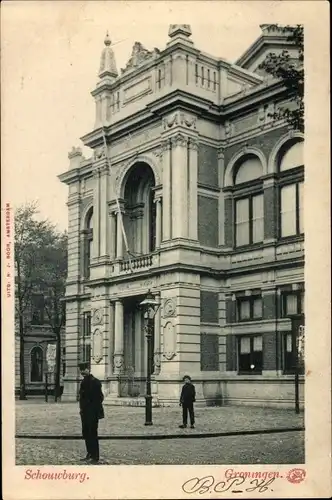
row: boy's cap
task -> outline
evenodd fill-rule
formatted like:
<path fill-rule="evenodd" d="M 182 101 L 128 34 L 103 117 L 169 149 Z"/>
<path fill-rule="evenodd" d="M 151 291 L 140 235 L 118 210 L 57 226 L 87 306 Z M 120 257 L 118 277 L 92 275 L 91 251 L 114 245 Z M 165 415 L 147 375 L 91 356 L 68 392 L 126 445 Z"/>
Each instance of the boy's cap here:
<path fill-rule="evenodd" d="M 189 379 L 191 382 L 191 377 L 189 375 L 185 375 L 183 378 L 183 382 L 185 379 Z"/>
<path fill-rule="evenodd" d="M 89 369 L 89 363 L 87 362 L 83 362 L 78 364 L 79 370 L 83 371 L 84 370 Z"/>

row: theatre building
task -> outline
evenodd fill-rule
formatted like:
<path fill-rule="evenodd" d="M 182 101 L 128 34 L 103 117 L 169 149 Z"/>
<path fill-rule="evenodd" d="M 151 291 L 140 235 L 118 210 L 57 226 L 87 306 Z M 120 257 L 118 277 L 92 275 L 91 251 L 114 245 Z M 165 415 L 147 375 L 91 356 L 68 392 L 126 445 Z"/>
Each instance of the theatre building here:
<path fill-rule="evenodd" d="M 95 103 L 95 121 L 91 131 L 81 139 L 91 150 L 91 158 L 84 158 L 80 148 L 73 148 L 69 155 L 69 169 L 58 177 L 68 185 L 69 241 L 66 298 L 66 356 L 63 400 L 76 400 L 80 378 L 77 365 L 80 360 L 90 360 L 92 373 L 102 381 L 106 402 L 117 404 L 139 404 L 144 401 L 147 360 L 147 347 L 140 304 L 149 290 L 160 304 L 154 320 L 152 393 L 154 404 L 166 405 L 178 402 L 182 377 L 189 373 L 195 384 L 200 404 L 248 404 L 292 406 L 294 399 L 294 354 L 296 341 L 291 328 L 291 315 L 303 313 L 304 302 L 303 157 L 303 136 L 273 116 L 274 112 L 290 100 L 283 84 L 262 73 L 259 66 L 269 52 L 279 53 L 286 48 L 296 60 L 296 49 L 290 45 L 287 36 L 272 25 L 261 25 L 261 37 L 234 63 L 202 52 L 195 45 L 190 25 L 170 25 L 166 47 L 149 51 L 136 41 L 125 69 L 117 71 L 116 52 L 107 36 L 102 50 L 97 84 L 92 93 Z M 303 375 L 299 395 L 303 399 Z"/>

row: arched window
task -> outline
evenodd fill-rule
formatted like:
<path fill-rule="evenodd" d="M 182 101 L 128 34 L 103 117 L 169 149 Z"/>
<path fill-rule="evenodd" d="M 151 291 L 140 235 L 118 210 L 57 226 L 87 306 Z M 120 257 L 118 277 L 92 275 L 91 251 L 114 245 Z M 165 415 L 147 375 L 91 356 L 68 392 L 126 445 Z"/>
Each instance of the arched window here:
<path fill-rule="evenodd" d="M 263 170 L 261 162 L 257 156 L 253 155 L 248 155 L 245 160 L 240 162 L 235 170 L 234 184 L 238 184 L 251 181 L 260 178 L 263 174 Z"/>
<path fill-rule="evenodd" d="M 30 378 L 31 382 L 42 382 L 43 380 L 43 351 L 41 347 L 37 346 L 36 346 L 31 350 L 30 357 Z"/>
<path fill-rule="evenodd" d="M 287 170 L 293 169 L 304 165 L 304 159 L 303 142 L 297 142 L 290 147 L 285 150 L 283 150 L 279 156 L 279 172 L 283 172 Z"/>
<path fill-rule="evenodd" d="M 155 250 L 156 244 L 156 207 L 154 201 L 154 192 L 155 182 L 153 172 L 149 165 L 143 162 L 139 162 L 134 165 L 129 173 L 126 183 L 124 192 L 125 210 L 124 224 L 129 248 L 133 254 L 147 254 Z"/>
<path fill-rule="evenodd" d="M 89 278 L 90 274 L 90 268 L 92 252 L 93 236 L 93 207 L 88 212 L 85 221 L 85 225 L 83 233 L 84 235 L 84 247 L 83 264 L 83 268 L 84 278 Z"/>
<path fill-rule="evenodd" d="M 237 247 L 262 242 L 264 238 L 264 202 L 261 181 L 253 186 L 253 190 L 249 194 L 243 195 L 235 190 L 235 239 Z M 241 159 L 235 167 L 234 176 L 234 183 L 235 187 L 244 183 L 260 179 L 263 174 L 263 168 L 260 159 L 254 155 L 248 155 L 243 159 Z"/>
<path fill-rule="evenodd" d="M 281 238 L 304 234 L 303 207 L 304 202 L 303 195 L 304 187 L 303 176 L 298 177 L 298 173 L 300 173 L 304 163 L 303 152 L 303 142 L 299 141 L 290 145 L 289 143 L 281 149 L 278 159 L 278 170 L 280 174 L 280 236 Z M 293 178 L 295 182 L 290 182 Z"/>

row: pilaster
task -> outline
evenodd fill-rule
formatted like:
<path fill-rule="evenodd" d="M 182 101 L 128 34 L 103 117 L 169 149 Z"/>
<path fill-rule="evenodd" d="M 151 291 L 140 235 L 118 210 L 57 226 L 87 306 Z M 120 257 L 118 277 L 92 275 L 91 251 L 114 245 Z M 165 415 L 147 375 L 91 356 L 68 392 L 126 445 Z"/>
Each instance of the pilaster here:
<path fill-rule="evenodd" d="M 163 143 L 162 148 L 163 146 L 163 211 L 162 218 L 163 216 L 162 231 L 162 240 L 165 241 L 171 239 L 172 235 L 172 172 L 172 163 L 171 144 L 170 139 L 166 139 Z"/>
<path fill-rule="evenodd" d="M 177 133 L 176 135 L 171 137 L 172 145 L 172 164 L 173 168 L 172 185 L 172 221 L 173 225 L 172 232 L 172 238 L 188 238 L 188 138 L 181 133 Z"/>
<path fill-rule="evenodd" d="M 188 204 L 188 235 L 190 239 L 194 240 L 198 240 L 198 229 L 197 225 L 198 217 L 198 197 L 197 193 L 198 171 L 198 141 L 194 138 L 190 137 L 188 145 L 189 147 L 189 159 L 187 167 L 188 195 L 189 195 Z"/>
<path fill-rule="evenodd" d="M 114 352 L 114 373 L 118 374 L 122 372 L 124 361 L 124 311 L 123 302 L 120 300 L 115 300 L 115 321 Z"/>

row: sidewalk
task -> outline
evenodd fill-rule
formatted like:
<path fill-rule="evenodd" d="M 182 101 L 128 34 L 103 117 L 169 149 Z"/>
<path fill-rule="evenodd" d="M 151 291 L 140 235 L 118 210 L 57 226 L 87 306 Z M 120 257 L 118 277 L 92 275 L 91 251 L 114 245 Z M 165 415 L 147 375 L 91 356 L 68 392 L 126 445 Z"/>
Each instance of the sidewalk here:
<path fill-rule="evenodd" d="M 159 408 L 153 408 L 153 426 L 144 427 L 145 415 L 145 407 L 117 407 L 105 406 L 105 418 L 99 423 L 99 437 L 106 439 L 158 439 L 176 437 L 207 437 L 227 435 L 264 433 L 303 430 L 304 424 L 304 417 L 302 412 L 299 416 L 292 410 L 235 406 L 196 408 L 196 422 L 195 429 L 181 429 L 177 426 L 181 423 L 181 407 Z M 21 401 L 16 403 L 16 437 L 25 438 L 81 439 L 81 423 L 77 403 L 49 403 Z"/>

